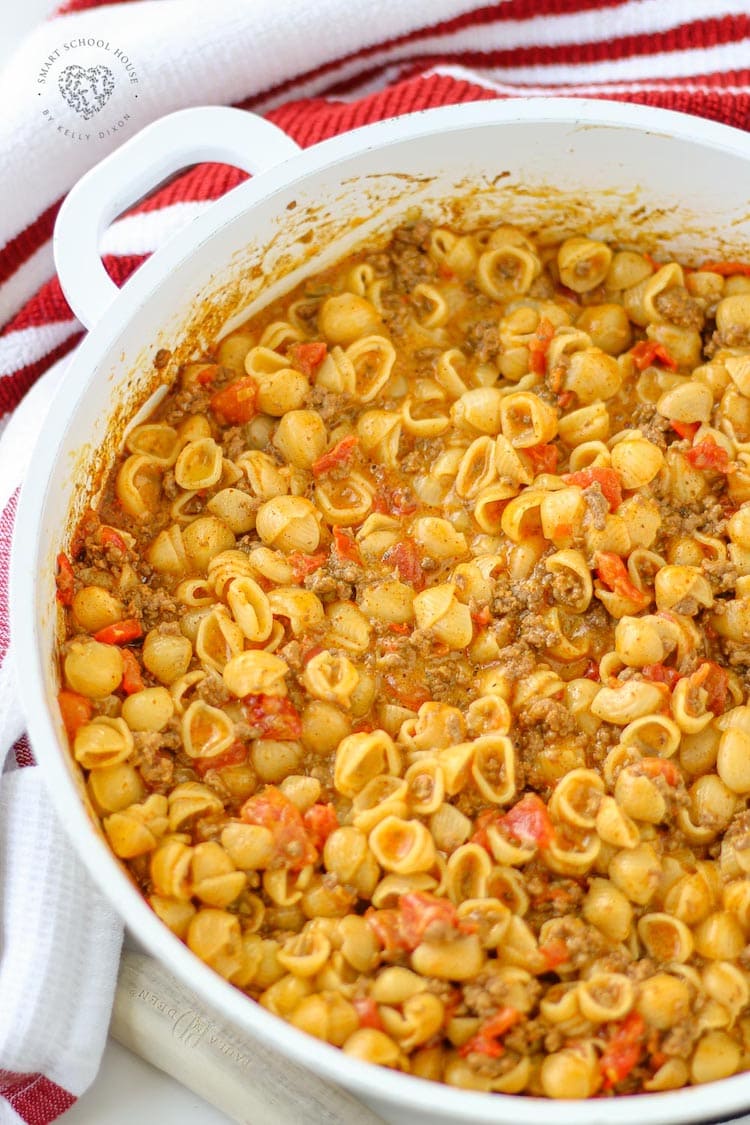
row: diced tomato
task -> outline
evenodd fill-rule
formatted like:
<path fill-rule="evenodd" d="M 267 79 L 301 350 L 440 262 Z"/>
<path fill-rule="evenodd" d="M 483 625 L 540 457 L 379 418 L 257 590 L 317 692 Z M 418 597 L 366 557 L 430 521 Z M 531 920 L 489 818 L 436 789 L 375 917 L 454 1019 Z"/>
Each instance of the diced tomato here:
<path fill-rule="evenodd" d="M 669 785 L 675 786 L 679 783 L 681 775 L 674 763 L 668 759 L 657 757 L 644 757 L 638 761 L 637 765 L 639 771 L 648 777 L 653 778 L 660 776 L 664 778 Z"/>
<path fill-rule="evenodd" d="M 318 802 L 307 809 L 303 816 L 303 822 L 313 843 L 317 849 L 321 852 L 328 837 L 335 829 L 339 827 L 339 823 L 335 808 L 332 804 L 326 804 Z"/>
<path fill-rule="evenodd" d="M 559 454 L 557 447 L 549 443 L 535 445 L 519 451 L 532 461 L 532 467 L 535 475 L 545 473 L 554 473 L 557 467 Z"/>
<path fill-rule="evenodd" d="M 598 682 L 600 681 L 600 673 L 599 664 L 597 661 L 590 659 L 583 674 L 583 678 Z"/>
<path fill-rule="evenodd" d="M 68 557 L 63 552 L 57 555 L 56 596 L 57 601 L 62 605 L 68 607 L 72 605 L 74 594 L 74 573 L 72 565 Z"/>
<path fill-rule="evenodd" d="M 383 562 L 390 567 L 395 567 L 401 581 L 418 591 L 424 587 L 424 572 L 421 567 L 421 554 L 414 540 L 404 540 L 397 543 L 383 554 Z"/>
<path fill-rule="evenodd" d="M 235 380 L 214 394 L 211 399 L 209 404 L 212 411 L 223 424 L 230 425 L 240 425 L 248 422 L 254 418 L 257 412 L 256 406 L 258 389 L 255 379 L 250 376 L 244 376 Z"/>
<path fill-rule="evenodd" d="M 501 823 L 505 831 L 523 843 L 532 843 L 543 849 L 548 847 L 554 838 L 554 829 L 545 803 L 534 793 L 527 794 L 501 818 Z"/>
<path fill-rule="evenodd" d="M 699 670 L 700 673 L 704 667 L 708 669 L 702 682 L 702 686 L 708 694 L 707 709 L 713 712 L 717 716 L 725 712 L 729 683 L 729 675 L 727 671 L 713 661 L 709 661 L 702 664 Z"/>
<path fill-rule="evenodd" d="M 121 686 L 125 693 L 130 695 L 138 692 L 144 690 L 145 686 L 142 676 L 141 667 L 135 654 L 131 649 L 123 648 L 122 652 L 123 666 L 123 677 L 121 682 Z"/>
<path fill-rule="evenodd" d="M 451 280 L 455 275 L 453 271 L 443 262 L 440 262 L 437 268 L 438 275 L 445 280 Z"/>
<path fill-rule="evenodd" d="M 233 743 L 228 749 L 219 755 L 212 757 L 200 757 L 193 760 L 193 766 L 202 777 L 211 770 L 220 770 L 232 766 L 246 763 L 248 754 L 248 747 L 239 740 Z"/>
<path fill-rule="evenodd" d="M 325 474 L 333 469 L 348 466 L 353 458 L 358 442 L 357 434 L 351 434 L 343 438 L 314 462 L 312 466 L 313 475 L 317 477 Z"/>
<path fill-rule="evenodd" d="M 394 515 L 399 516 L 412 514 L 417 511 L 419 505 L 410 489 L 403 487 L 392 489 L 391 496 L 391 503 L 390 512 Z"/>
<path fill-rule="evenodd" d="M 422 892 L 409 892 L 399 896 L 399 908 L 401 913 L 403 934 L 409 948 L 414 949 L 420 944 L 430 930 L 434 927 L 441 932 L 446 929 L 458 929 L 459 925 L 455 907 L 450 901 Z"/>
<path fill-rule="evenodd" d="M 542 956 L 550 972 L 570 959 L 570 953 L 564 941 L 560 939 L 553 939 L 539 947 L 539 952 Z"/>
<path fill-rule="evenodd" d="M 622 501 L 622 492 L 620 479 L 616 471 L 610 468 L 600 468 L 594 467 L 563 475 L 562 479 L 569 485 L 576 485 L 585 490 L 596 482 L 609 505 L 611 511 L 615 511 Z"/>
<path fill-rule="evenodd" d="M 727 474 L 735 470 L 730 464 L 728 452 L 710 436 L 705 438 L 686 452 L 685 456 L 692 466 L 697 469 Z"/>
<path fill-rule="evenodd" d="M 317 342 L 300 342 L 291 344 L 287 351 L 287 355 L 293 363 L 306 377 L 310 378 L 326 357 L 327 351 L 327 346 L 323 341 Z"/>
<path fill-rule="evenodd" d="M 648 596 L 635 585 L 630 578 L 625 563 L 621 557 L 611 552 L 598 552 L 596 556 L 596 564 L 598 576 L 603 584 L 621 597 L 631 600 L 640 606 L 644 606 L 648 601 Z"/>
<path fill-rule="evenodd" d="M 334 549 L 339 559 L 343 562 L 351 562 L 361 566 L 362 561 L 359 549 L 357 544 L 352 537 L 348 535 L 340 527 L 334 527 Z"/>
<path fill-rule="evenodd" d="M 492 620 L 492 614 L 489 606 L 484 606 L 478 611 L 471 614 L 472 620 L 478 628 L 483 628 L 490 624 Z"/>
<path fill-rule="evenodd" d="M 677 669 L 667 666 L 662 663 L 657 663 L 644 666 L 642 670 L 644 677 L 652 682 L 666 684 L 671 691 L 677 682 L 681 677 Z"/>
<path fill-rule="evenodd" d="M 404 636 L 409 635 L 412 631 L 412 626 L 407 623 L 393 623 L 389 625 L 389 631 L 396 634 Z M 393 651 L 397 651 L 399 646 L 394 646 Z"/>
<path fill-rule="evenodd" d="M 101 526 L 99 533 L 99 540 L 102 546 L 120 551 L 124 553 L 128 550 L 125 542 L 121 535 L 113 528 L 109 526 Z"/>
<path fill-rule="evenodd" d="M 323 651 L 323 647 L 319 644 L 314 644 L 309 647 L 304 649 L 301 655 L 302 664 L 305 665 L 312 659 Z"/>
<path fill-rule="evenodd" d="M 458 920 L 455 907 L 449 900 L 421 892 L 410 892 L 399 896 L 398 907 L 381 910 L 368 910 L 364 916 L 385 952 L 412 951 L 423 941 L 428 932 L 438 930 L 441 936 L 445 930 L 473 932 L 473 927 L 464 925 Z"/>
<path fill-rule="evenodd" d="M 58 695 L 58 702 L 63 723 L 69 739 L 72 744 L 79 729 L 89 721 L 93 714 L 93 704 L 89 699 L 75 692 L 67 690 L 61 690 Z"/>
<path fill-rule="evenodd" d="M 322 567 L 327 560 L 328 556 L 324 553 L 310 555 L 299 552 L 292 552 L 288 557 L 288 561 L 293 570 L 295 581 L 300 584 L 306 576 L 316 571 Z"/>
<path fill-rule="evenodd" d="M 260 729 L 262 737 L 284 741 L 297 739 L 302 734 L 302 725 L 298 711 L 287 697 L 259 694 L 251 694 L 244 697 L 242 702 L 249 724 Z"/>
<path fill-rule="evenodd" d="M 494 825 L 499 825 L 502 816 L 497 809 L 487 809 L 478 815 L 474 823 L 475 829 L 469 842 L 478 844 L 489 852 L 491 852 L 490 842 L 488 836 L 488 829 Z"/>
<path fill-rule="evenodd" d="M 363 916 L 386 955 L 408 950 L 409 946 L 404 936 L 400 911 L 394 908 L 378 909 L 370 907 Z"/>
<path fill-rule="evenodd" d="M 676 360 L 665 346 L 655 341 L 643 340 L 634 345 L 630 350 L 636 368 L 640 371 L 653 364 L 656 359 L 664 366 L 671 370 L 677 370 L 679 365 Z"/>
<path fill-rule="evenodd" d="M 125 645 L 139 639 L 143 636 L 143 630 L 139 621 L 134 618 L 129 618 L 105 627 L 94 633 L 94 639 L 100 643 L 116 645 Z"/>
<path fill-rule="evenodd" d="M 393 676 L 386 674 L 384 678 L 388 686 L 404 708 L 417 712 L 422 705 L 431 699 L 431 694 L 427 688 L 419 683 L 406 687 L 402 684 L 399 684 Z M 391 651 L 398 651 L 397 647 Z"/>
<path fill-rule="evenodd" d="M 639 1013 L 633 1011 L 619 1024 L 615 1025 L 612 1035 L 599 1061 L 600 1070 L 604 1080 L 604 1090 L 610 1090 L 630 1074 L 641 1058 L 645 1033 L 645 1022 Z"/>
<path fill-rule="evenodd" d="M 361 997 L 351 1000 L 359 1019 L 359 1026 L 362 1028 L 368 1028 L 383 1031 L 384 1027 L 380 1016 L 378 1007 L 374 1000 L 370 997 Z"/>
<path fill-rule="evenodd" d="M 202 386 L 207 386 L 211 384 L 215 381 L 219 371 L 219 365 L 215 364 L 208 364 L 195 376 L 195 381 Z"/>
<path fill-rule="evenodd" d="M 723 276 L 728 276 L 741 275 L 750 276 L 750 263 L 746 263 L 734 260 L 728 261 L 710 261 L 703 263 L 700 267 L 701 270 L 717 273 Z"/>
<path fill-rule="evenodd" d="M 507 1006 L 499 1009 L 495 1014 L 484 1021 L 475 1035 L 470 1038 L 458 1051 L 463 1058 L 472 1053 L 479 1053 L 491 1058 L 499 1058 L 504 1053 L 505 1049 L 500 1039 L 517 1023 L 523 1018 L 520 1011 L 513 1007 Z"/>
<path fill-rule="evenodd" d="M 549 318 L 543 316 L 539 320 L 536 330 L 529 343 L 529 367 L 531 372 L 539 376 L 544 375 L 546 371 L 547 355 L 548 349 L 555 332 L 555 328 Z"/>
<path fill-rule="evenodd" d="M 302 815 L 296 805 L 291 801 L 275 786 L 266 786 L 263 790 L 248 799 L 240 810 L 241 819 L 252 825 L 257 825 L 267 828 L 272 834 L 277 858 L 292 869 L 299 869 L 317 860 L 318 853 L 305 827 Z"/>
<path fill-rule="evenodd" d="M 696 422 L 690 423 L 685 423 L 674 420 L 670 420 L 670 427 L 682 438 L 692 441 L 695 435 L 700 427 L 700 423 Z"/>

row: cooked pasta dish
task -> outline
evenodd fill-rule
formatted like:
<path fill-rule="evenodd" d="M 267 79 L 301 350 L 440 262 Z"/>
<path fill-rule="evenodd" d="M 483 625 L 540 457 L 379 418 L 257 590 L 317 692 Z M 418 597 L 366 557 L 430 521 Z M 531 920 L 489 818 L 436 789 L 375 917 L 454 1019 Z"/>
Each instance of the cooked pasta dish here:
<path fill-rule="evenodd" d="M 207 965 L 273 1013 L 354 1057 L 466 1089 L 572 1098 L 669 1090 L 750 1069 L 750 387 L 750 266 L 727 259 L 693 266 L 578 235 L 528 234 L 506 225 L 463 233 L 414 218 L 382 245 L 316 275 L 185 367 L 147 422 L 131 427 L 98 506 L 86 513 L 58 564 L 62 720 L 107 840 L 158 917 Z M 170 373 L 171 355 L 161 351 L 155 365 Z"/>

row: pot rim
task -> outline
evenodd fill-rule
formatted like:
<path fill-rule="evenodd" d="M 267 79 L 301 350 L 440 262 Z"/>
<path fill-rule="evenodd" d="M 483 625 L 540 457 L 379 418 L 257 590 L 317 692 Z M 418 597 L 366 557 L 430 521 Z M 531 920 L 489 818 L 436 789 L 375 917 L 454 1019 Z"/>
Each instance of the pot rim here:
<path fill-rule="evenodd" d="M 91 824 L 66 762 L 67 752 L 59 742 L 45 690 L 37 604 L 36 562 L 44 545 L 41 514 L 60 445 L 101 359 L 158 290 L 160 281 L 235 217 L 277 192 L 293 190 L 296 183 L 330 166 L 342 164 L 361 153 L 434 134 L 523 122 L 626 129 L 692 142 L 705 149 L 732 153 L 750 162 L 750 135 L 734 128 L 671 111 L 616 102 L 567 98 L 533 98 L 485 101 L 425 110 L 368 126 L 324 141 L 230 191 L 144 263 L 78 348 L 41 430 L 19 500 L 11 557 L 11 628 L 20 696 L 34 750 L 58 815 L 93 880 L 149 952 L 171 968 L 211 1006 L 252 1036 L 261 1036 L 284 1054 L 367 1097 L 446 1118 L 490 1123 L 505 1119 L 524 1125 L 569 1125 L 572 1111 L 581 1125 L 629 1125 L 636 1113 L 645 1125 L 662 1125 L 669 1120 L 706 1121 L 738 1114 L 750 1107 L 750 1072 L 707 1085 L 649 1094 L 569 1103 L 520 1095 L 501 1095 L 462 1090 L 349 1058 L 338 1049 L 309 1036 L 262 1008 L 200 961 L 153 913 Z"/>

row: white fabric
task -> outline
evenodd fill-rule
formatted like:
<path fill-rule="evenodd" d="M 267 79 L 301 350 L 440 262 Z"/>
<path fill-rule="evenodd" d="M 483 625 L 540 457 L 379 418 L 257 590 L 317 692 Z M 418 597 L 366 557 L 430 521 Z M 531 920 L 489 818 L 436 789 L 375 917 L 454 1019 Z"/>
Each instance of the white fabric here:
<path fill-rule="evenodd" d="M 4 773 L 0 787 L 0 878 L 3 945 L 0 963 L 0 1067 L 20 1073 L 42 1073 L 74 1095 L 80 1094 L 95 1077 L 106 1036 L 120 951 L 122 930 L 114 915 L 94 887 L 62 831 L 45 792 L 39 769 L 31 767 Z"/>
<path fill-rule="evenodd" d="M 84 867 L 62 831 L 37 766 L 15 770 L 11 748 L 23 731 L 24 723 L 17 696 L 12 654 L 9 650 L 0 669 L 0 771 L 7 754 L 6 770 L 0 774 L 0 1069 L 23 1074 L 41 1073 L 76 1096 L 93 1081 L 105 1043 L 122 937 L 122 925 L 91 882 Z M 49 404 L 70 360 L 66 356 L 36 384 L 10 419 L 0 444 L 0 509 L 4 508 L 22 478 Z M 13 1125 L 21 1119 L 0 1097 L 0 1125 Z"/>

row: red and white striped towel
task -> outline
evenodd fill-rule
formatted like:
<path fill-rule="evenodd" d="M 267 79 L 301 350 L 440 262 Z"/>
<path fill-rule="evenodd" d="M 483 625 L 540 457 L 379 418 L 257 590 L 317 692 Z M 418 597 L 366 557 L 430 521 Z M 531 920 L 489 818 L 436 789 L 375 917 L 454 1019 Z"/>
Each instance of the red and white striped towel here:
<path fill-rule="evenodd" d="M 233 104 L 264 113 L 303 146 L 372 121 L 436 105 L 491 98 L 558 94 L 626 100 L 694 113 L 743 128 L 750 126 L 750 13 L 747 0 L 508 0 L 482 5 L 473 0 L 315 0 L 255 0 L 251 6 L 228 0 L 140 0 L 102 5 L 96 0 L 69 0 L 60 13 L 27 38 L 0 79 L 0 149 L 5 156 L 0 241 L 0 426 L 7 426 L 0 448 L 0 760 L 12 744 L 14 763 L 26 766 L 33 762 L 14 699 L 7 619 L 7 565 L 16 493 L 52 390 L 83 331 L 66 303 L 52 267 L 51 234 L 61 199 L 80 174 L 138 128 L 166 112 L 193 104 Z M 6 770 L 0 779 L 0 996 L 0 1120 L 44 1125 L 65 1110 L 94 1078 L 103 1045 L 119 946 L 119 927 L 63 841 L 34 769 Z M 91 40 L 120 51 L 137 73 L 138 108 L 121 127 L 85 143 L 42 121 L 44 62 L 67 44 Z M 111 226 L 102 245 L 107 268 L 119 284 L 174 231 L 239 182 L 244 174 L 220 165 L 200 165 L 171 182 Z"/>

